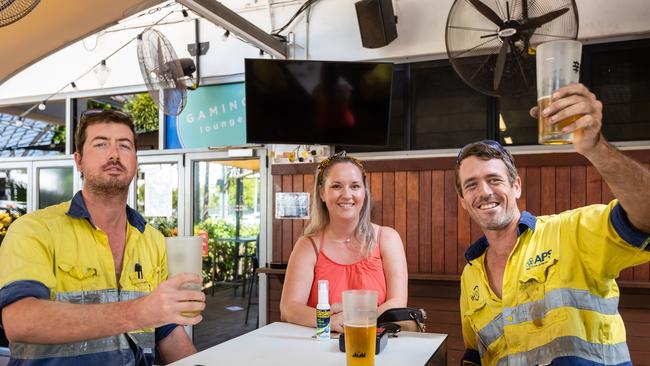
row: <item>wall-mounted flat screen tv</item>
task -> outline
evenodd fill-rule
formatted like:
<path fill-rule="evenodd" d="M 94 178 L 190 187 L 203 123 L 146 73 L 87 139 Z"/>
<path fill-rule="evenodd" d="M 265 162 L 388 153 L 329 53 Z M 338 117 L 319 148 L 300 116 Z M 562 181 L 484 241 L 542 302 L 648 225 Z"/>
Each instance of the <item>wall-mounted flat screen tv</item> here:
<path fill-rule="evenodd" d="M 388 63 L 254 59 L 245 59 L 246 115 L 246 136 L 249 143 L 350 145 L 383 146 L 388 142 L 393 65 Z"/>

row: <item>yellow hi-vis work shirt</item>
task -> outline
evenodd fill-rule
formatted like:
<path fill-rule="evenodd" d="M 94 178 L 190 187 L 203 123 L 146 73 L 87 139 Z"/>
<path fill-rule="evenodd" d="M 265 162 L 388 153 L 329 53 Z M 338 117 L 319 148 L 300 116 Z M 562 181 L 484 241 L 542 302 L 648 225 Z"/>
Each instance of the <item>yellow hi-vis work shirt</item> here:
<path fill-rule="evenodd" d="M 6 306 L 25 297 L 31 297 L 75 304 L 90 304 L 132 300 L 148 294 L 167 278 L 165 245 L 163 235 L 146 223 L 142 216 L 127 206 L 126 210 L 128 222 L 121 274 L 118 287 L 113 257 L 107 234 L 92 224 L 90 215 L 85 205 L 82 194 L 78 191 L 73 200 L 24 215 L 12 224 L 0 248 L 0 311 Z M 155 343 L 169 334 L 177 325 L 170 325 L 155 329 L 144 329 L 108 337 L 67 344 L 42 345 L 14 342 L 10 344 L 11 364 L 32 365 L 136 365 L 142 360 L 149 365 L 153 363 Z"/>
<path fill-rule="evenodd" d="M 619 289 L 615 281 L 622 269 L 650 261 L 649 236 L 632 227 L 622 207 L 614 200 L 608 205 L 593 205 L 549 216 L 535 217 L 526 211 L 522 213 L 518 227 L 518 239 L 506 263 L 503 279 L 502 298 L 496 296 L 489 284 L 485 266 L 485 253 L 489 245 L 484 236 L 468 249 L 465 255 L 468 261 L 461 276 L 461 297 L 460 302 L 463 336 L 466 349 L 463 363 L 472 365 L 631 365 L 623 320 L 618 312 Z"/>

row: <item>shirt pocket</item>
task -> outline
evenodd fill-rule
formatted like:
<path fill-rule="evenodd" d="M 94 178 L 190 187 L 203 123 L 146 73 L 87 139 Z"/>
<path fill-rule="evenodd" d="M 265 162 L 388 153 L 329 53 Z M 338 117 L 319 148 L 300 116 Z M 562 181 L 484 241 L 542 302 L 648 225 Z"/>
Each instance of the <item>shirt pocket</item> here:
<path fill-rule="evenodd" d="M 159 266 L 152 270 L 148 271 L 143 270 L 142 268 L 138 271 L 135 270 L 129 273 L 129 281 L 134 291 L 151 292 L 156 287 L 160 281 L 161 272 L 161 267 Z"/>
<path fill-rule="evenodd" d="M 555 271 L 555 267 L 557 262 L 557 258 L 553 258 L 544 264 L 524 271 L 519 278 L 518 299 L 518 303 L 524 303 L 532 301 L 536 301 L 544 298 L 548 283 L 549 274 Z"/>
<path fill-rule="evenodd" d="M 556 289 L 550 286 L 550 278 L 556 275 L 558 259 L 554 258 L 544 264 L 524 272 L 519 279 L 519 290 L 517 294 L 519 318 L 520 321 L 531 321 L 539 330 L 544 329 L 549 329 L 548 326 L 566 320 L 566 312 L 561 310 L 553 311 L 562 307 L 564 302 L 563 295 L 563 289 Z"/>
<path fill-rule="evenodd" d="M 57 266 L 60 272 L 57 278 L 57 299 L 64 302 L 84 304 L 101 303 L 100 295 L 95 289 L 98 276 L 97 269 L 93 267 L 80 265 L 74 265 L 67 263 L 59 263 Z"/>

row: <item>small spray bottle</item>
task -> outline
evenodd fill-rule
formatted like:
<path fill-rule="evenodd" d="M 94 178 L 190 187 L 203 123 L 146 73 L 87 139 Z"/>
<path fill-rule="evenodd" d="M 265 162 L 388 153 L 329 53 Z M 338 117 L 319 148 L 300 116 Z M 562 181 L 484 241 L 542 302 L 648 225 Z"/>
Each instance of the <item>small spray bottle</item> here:
<path fill-rule="evenodd" d="M 329 284 L 327 280 L 318 280 L 318 303 L 316 307 L 316 336 L 317 340 L 330 340 L 330 320 L 331 312 L 328 298 Z"/>

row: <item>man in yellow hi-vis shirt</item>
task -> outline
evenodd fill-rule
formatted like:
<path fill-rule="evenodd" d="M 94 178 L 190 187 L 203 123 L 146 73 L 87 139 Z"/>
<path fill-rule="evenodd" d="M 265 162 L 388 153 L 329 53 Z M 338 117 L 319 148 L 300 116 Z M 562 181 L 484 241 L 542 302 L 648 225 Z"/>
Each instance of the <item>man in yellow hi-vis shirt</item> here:
<path fill-rule="evenodd" d="M 602 105 L 588 89 L 580 84 L 572 84 L 557 91 L 552 97 L 552 104 L 543 111 L 531 110 L 531 114 L 544 113 L 556 122 L 577 114 L 584 115 L 565 129 L 574 132 L 574 148 L 594 165 L 617 198 L 607 205 L 592 205 L 549 216 L 535 217 L 527 212 L 519 212 L 516 202 L 521 193 L 521 182 L 510 153 L 495 141 L 482 141 L 465 146 L 459 154 L 456 165 L 456 184 L 462 206 L 482 228 L 484 235 L 464 253 L 468 261 L 461 278 L 461 311 L 463 336 L 466 349 L 462 364 L 470 365 L 631 365 L 623 321 L 618 312 L 619 291 L 615 281 L 621 270 L 650 260 L 650 171 L 613 148 L 601 134 Z"/>
<path fill-rule="evenodd" d="M 136 144 L 133 122 L 128 115 L 117 111 L 90 110 L 82 115 L 75 137 L 75 162 L 84 180 L 84 187 L 72 200 L 25 215 L 12 224 L 0 248 L 0 327 L 10 341 L 11 365 L 149 365 L 153 363 L 156 347 L 165 362 L 171 362 L 196 352 L 195 348 L 181 325 L 193 325 L 201 321 L 201 316 L 185 317 L 180 312 L 202 311 L 206 303 L 203 292 L 178 289 L 183 282 L 202 282 L 198 275 L 183 274 L 167 280 L 165 243 L 162 234 L 146 223 L 141 215 L 126 205 L 129 185 L 137 169 Z"/>

